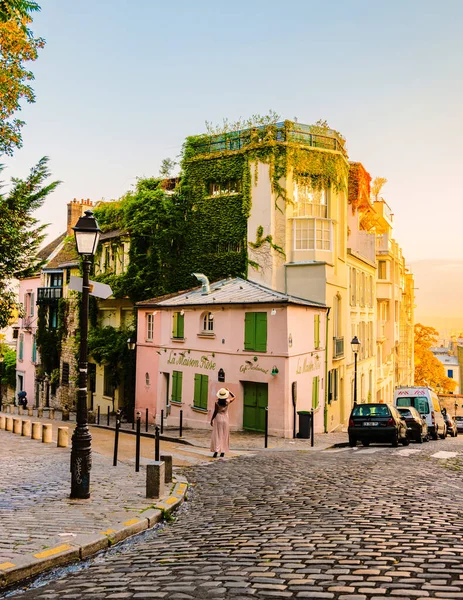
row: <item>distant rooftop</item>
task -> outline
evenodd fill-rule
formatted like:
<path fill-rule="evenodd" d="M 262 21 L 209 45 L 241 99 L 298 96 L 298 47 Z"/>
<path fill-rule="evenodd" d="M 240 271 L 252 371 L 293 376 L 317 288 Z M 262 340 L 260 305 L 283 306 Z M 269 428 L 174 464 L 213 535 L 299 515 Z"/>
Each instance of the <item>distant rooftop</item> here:
<path fill-rule="evenodd" d="M 259 284 L 238 277 L 221 280 L 210 285 L 210 293 L 204 294 L 202 286 L 183 292 L 136 303 L 138 307 L 155 307 L 164 308 L 186 306 L 196 306 L 236 304 L 288 304 L 308 306 L 320 308 L 327 308 L 323 304 L 274 291 Z"/>
<path fill-rule="evenodd" d="M 288 142 L 339 152 L 347 159 L 347 154 L 344 141 L 339 136 L 337 132 L 331 129 L 322 130 L 317 126 L 287 121 L 275 123 L 276 130 L 274 139 L 268 138 L 269 126 L 263 126 L 216 135 L 206 136 L 199 136 L 198 141 L 190 141 L 190 147 L 194 155 L 228 151 L 238 151 L 244 149 L 248 145 L 256 143 L 264 143 L 272 141 L 281 142 Z"/>

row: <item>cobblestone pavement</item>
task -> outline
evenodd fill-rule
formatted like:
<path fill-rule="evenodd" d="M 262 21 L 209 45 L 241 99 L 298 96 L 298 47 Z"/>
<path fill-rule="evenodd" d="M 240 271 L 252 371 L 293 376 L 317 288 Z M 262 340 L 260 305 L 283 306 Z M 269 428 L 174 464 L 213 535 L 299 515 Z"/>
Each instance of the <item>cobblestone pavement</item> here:
<path fill-rule="evenodd" d="M 175 522 L 158 531 L 142 534 L 127 546 L 92 560 L 75 573 L 60 572 L 62 578 L 25 591 L 21 598 L 45 600 L 152 598 L 179 599 L 316 598 L 343 600 L 370 600 L 436 598 L 463 598 L 463 438 L 459 438 L 396 449 L 384 446 L 368 448 L 262 453 L 185 469 L 185 473 L 194 484 L 194 491 Z"/>
<path fill-rule="evenodd" d="M 137 512 L 153 503 L 145 497 L 146 485 L 146 473 L 143 468 L 136 474 L 133 466 L 120 464 L 114 469 L 110 458 L 94 453 L 91 475 L 92 497 L 88 500 L 70 500 L 70 450 L 39 442 L 0 430 L 0 563 L 31 552 L 41 550 L 50 545 L 50 540 L 56 537 L 58 543 L 71 540 L 74 534 L 97 532 L 116 522 L 126 520 L 128 512 Z"/>

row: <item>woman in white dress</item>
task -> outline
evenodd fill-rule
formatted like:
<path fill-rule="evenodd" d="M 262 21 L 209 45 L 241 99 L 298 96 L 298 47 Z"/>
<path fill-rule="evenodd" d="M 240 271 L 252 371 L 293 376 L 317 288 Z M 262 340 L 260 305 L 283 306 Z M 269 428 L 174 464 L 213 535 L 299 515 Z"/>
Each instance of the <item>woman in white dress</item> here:
<path fill-rule="evenodd" d="M 235 400 L 235 396 L 231 391 L 226 388 L 221 388 L 217 393 L 217 400 L 215 404 L 215 409 L 211 421 L 211 426 L 213 427 L 210 450 L 213 452 L 213 457 L 216 458 L 220 452 L 220 457 L 224 457 L 225 452 L 229 453 L 229 421 L 228 410 L 229 404 Z"/>

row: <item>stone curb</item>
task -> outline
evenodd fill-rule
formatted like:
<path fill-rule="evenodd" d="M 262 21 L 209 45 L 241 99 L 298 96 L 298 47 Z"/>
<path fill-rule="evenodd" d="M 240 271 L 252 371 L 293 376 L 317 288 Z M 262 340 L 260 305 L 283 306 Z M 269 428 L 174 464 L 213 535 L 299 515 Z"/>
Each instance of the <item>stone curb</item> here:
<path fill-rule="evenodd" d="M 4 589 L 12 585 L 37 575 L 49 569 L 86 559 L 94 554 L 156 525 L 177 509 L 183 502 L 186 496 L 188 488 L 188 483 L 186 479 L 180 476 L 176 476 L 175 481 L 168 497 L 154 503 L 152 508 L 148 508 L 138 513 L 128 513 L 126 521 L 115 524 L 98 533 L 88 534 L 80 534 L 68 541 L 62 541 L 58 545 L 56 539 L 50 540 L 51 547 L 36 553 L 19 557 L 6 562 L 0 563 L 0 589 Z"/>

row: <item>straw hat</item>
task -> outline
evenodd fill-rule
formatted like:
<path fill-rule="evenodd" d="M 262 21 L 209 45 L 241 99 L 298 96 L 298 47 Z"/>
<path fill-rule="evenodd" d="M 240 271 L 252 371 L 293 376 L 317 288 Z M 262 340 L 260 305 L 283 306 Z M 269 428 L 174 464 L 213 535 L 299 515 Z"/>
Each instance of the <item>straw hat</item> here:
<path fill-rule="evenodd" d="M 222 399 L 226 399 L 229 397 L 229 393 L 227 389 L 223 388 L 221 388 L 217 393 L 217 398 Z"/>

